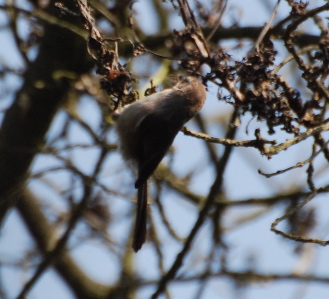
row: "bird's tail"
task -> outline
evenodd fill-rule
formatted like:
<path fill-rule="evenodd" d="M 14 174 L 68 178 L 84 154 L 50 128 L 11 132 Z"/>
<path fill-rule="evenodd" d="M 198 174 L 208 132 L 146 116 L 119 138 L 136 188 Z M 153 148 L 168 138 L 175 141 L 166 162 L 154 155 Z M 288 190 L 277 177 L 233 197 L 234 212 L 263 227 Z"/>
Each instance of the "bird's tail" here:
<path fill-rule="evenodd" d="M 136 253 L 140 249 L 145 241 L 146 237 L 147 217 L 147 181 L 143 182 L 138 188 L 137 199 L 137 209 L 135 225 L 134 232 L 133 243 L 132 247 Z"/>

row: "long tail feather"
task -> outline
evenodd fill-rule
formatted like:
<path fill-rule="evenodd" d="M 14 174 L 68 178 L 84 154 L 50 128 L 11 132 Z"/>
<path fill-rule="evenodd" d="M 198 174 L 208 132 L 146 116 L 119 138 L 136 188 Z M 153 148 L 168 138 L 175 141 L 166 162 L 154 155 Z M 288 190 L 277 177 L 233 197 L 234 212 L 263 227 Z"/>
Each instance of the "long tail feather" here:
<path fill-rule="evenodd" d="M 138 189 L 137 200 L 137 209 L 135 226 L 134 231 L 133 245 L 132 246 L 135 252 L 136 252 L 141 249 L 142 246 L 146 239 L 147 216 L 147 182 L 145 182 L 140 185 Z"/>

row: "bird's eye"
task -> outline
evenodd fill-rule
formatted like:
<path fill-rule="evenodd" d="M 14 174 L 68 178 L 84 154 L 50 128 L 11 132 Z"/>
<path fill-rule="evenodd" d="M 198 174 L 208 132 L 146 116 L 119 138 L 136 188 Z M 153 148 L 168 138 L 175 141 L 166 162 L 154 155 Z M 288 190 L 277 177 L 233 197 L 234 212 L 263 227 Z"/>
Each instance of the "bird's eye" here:
<path fill-rule="evenodd" d="M 182 75 L 180 75 L 179 78 L 180 81 L 183 82 L 188 83 L 189 82 L 188 78 Z"/>

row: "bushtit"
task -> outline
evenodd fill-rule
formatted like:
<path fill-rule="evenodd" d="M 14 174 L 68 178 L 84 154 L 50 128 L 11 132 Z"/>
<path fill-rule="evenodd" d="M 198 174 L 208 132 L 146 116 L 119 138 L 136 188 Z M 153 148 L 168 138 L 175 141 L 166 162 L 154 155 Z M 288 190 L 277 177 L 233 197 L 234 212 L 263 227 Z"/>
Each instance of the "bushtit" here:
<path fill-rule="evenodd" d="M 138 177 L 134 187 L 138 189 L 137 198 L 137 212 L 134 233 L 133 248 L 136 253 L 142 246 L 145 241 L 146 235 L 147 207 L 147 181 L 159 164 L 173 142 L 175 137 L 184 124 L 200 111 L 203 106 L 206 96 L 206 90 L 196 77 L 188 76 L 190 77 L 180 77 L 178 83 L 171 89 L 167 89 L 151 95 L 139 100 L 115 113 L 116 127 L 119 139 L 119 148 L 123 157 Z"/>

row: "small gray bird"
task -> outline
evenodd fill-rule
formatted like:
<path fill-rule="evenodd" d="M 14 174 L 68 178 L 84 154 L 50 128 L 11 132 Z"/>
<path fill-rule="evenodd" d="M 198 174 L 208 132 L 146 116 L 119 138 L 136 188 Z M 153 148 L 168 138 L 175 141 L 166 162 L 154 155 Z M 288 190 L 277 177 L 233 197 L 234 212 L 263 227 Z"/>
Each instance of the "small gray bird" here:
<path fill-rule="evenodd" d="M 206 99 L 206 90 L 200 81 L 194 76 L 184 77 L 181 76 L 177 84 L 171 89 L 167 89 L 157 93 L 153 94 L 124 107 L 121 111 L 115 112 L 116 128 L 119 139 L 119 149 L 124 159 L 137 175 L 135 186 L 138 190 L 137 199 L 137 212 L 134 233 L 133 248 L 136 253 L 142 246 L 145 241 L 146 235 L 147 213 L 147 181 L 159 164 L 172 144 L 175 137 L 184 124 L 200 111 Z"/>

